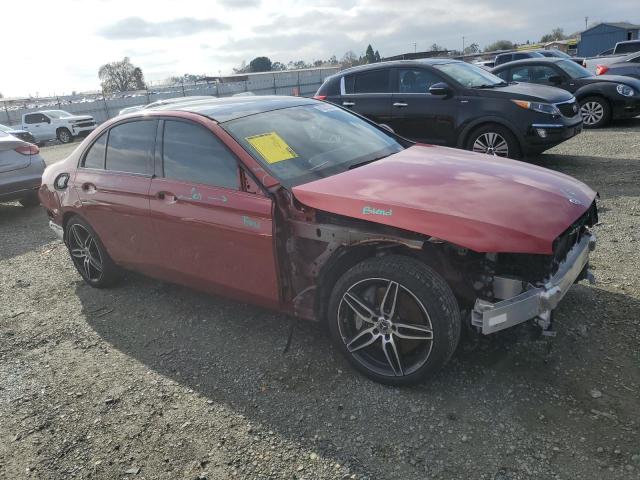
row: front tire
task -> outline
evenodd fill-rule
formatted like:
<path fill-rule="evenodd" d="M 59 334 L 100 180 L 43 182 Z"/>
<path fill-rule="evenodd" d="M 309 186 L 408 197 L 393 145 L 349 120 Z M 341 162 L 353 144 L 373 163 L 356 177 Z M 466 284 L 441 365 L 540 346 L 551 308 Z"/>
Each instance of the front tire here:
<path fill-rule="evenodd" d="M 580 110 L 583 120 L 583 124 L 585 128 L 599 128 L 608 124 L 611 120 L 611 108 L 608 101 L 601 97 L 593 96 L 580 100 Z"/>
<path fill-rule="evenodd" d="M 418 383 L 445 365 L 457 347 L 460 335 L 461 323 L 459 307 L 451 289 L 442 277 L 432 269 L 419 261 L 399 255 L 390 255 L 366 260 L 351 268 L 339 279 L 331 293 L 327 318 L 332 339 L 337 348 L 358 371 L 378 382 L 391 385 L 406 385 Z"/>
<path fill-rule="evenodd" d="M 93 287 L 102 288 L 113 285 L 120 277 L 119 269 L 111 259 L 96 233 L 88 223 L 78 216 L 74 216 L 67 223 L 65 227 L 65 242 L 74 265 L 86 283 Z"/>
<path fill-rule="evenodd" d="M 73 138 L 73 136 L 70 131 L 66 128 L 59 128 L 57 132 L 57 137 L 60 142 L 64 144 L 66 144 L 72 142 Z"/>
<path fill-rule="evenodd" d="M 486 124 L 477 128 L 469 135 L 465 149 L 476 152 L 506 158 L 519 159 L 522 155 L 519 143 L 514 134 L 507 128 L 497 124 Z"/>

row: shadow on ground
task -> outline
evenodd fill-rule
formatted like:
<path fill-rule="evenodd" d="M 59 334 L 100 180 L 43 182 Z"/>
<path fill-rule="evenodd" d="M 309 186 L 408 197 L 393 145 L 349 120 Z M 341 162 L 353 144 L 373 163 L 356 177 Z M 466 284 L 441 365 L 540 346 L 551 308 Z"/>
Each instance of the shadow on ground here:
<path fill-rule="evenodd" d="M 55 235 L 48 227 L 47 215 L 41 207 L 26 208 L 17 203 L 0 203 L 0 260 L 8 259 L 39 248 L 55 239 Z"/>

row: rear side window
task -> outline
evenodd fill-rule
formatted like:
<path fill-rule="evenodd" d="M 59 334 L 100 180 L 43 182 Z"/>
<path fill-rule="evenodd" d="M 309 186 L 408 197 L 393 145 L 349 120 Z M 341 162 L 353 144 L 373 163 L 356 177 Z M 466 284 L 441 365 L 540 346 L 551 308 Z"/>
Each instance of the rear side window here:
<path fill-rule="evenodd" d="M 358 94 L 363 93 L 390 93 L 389 76 L 389 69 L 379 69 L 366 72 L 359 73 L 353 76 L 355 77 L 354 93 Z"/>
<path fill-rule="evenodd" d="M 164 121 L 163 158 L 164 177 L 172 179 L 234 189 L 238 189 L 239 185 L 238 168 L 236 159 L 213 133 L 201 126 L 181 121 Z"/>
<path fill-rule="evenodd" d="M 618 44 L 615 48 L 615 53 L 632 53 L 636 52 L 640 50 L 640 42 L 631 42 L 633 43 Z"/>
<path fill-rule="evenodd" d="M 147 174 L 151 172 L 152 168 L 156 134 L 157 121 L 153 120 L 135 121 L 115 126 L 109 131 L 109 135 L 106 156 L 106 169 L 110 170 L 130 173 Z"/>
<path fill-rule="evenodd" d="M 105 131 L 93 144 L 89 149 L 85 157 L 83 164 L 84 168 L 104 169 L 105 163 L 105 155 L 107 139 L 107 134 Z"/>
<path fill-rule="evenodd" d="M 33 124 L 42 123 L 46 122 L 46 117 L 42 114 L 29 114 L 25 116 L 25 123 L 28 124 Z"/>

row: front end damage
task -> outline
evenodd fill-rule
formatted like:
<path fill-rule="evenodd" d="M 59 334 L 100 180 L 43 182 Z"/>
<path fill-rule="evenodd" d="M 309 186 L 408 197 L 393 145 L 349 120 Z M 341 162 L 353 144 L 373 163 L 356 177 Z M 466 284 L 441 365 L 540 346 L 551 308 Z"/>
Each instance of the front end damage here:
<path fill-rule="evenodd" d="M 461 311 L 467 312 L 469 325 L 485 335 L 534 319 L 545 330 L 549 330 L 552 311 L 575 282 L 593 278 L 588 266 L 589 252 L 595 248 L 595 238 L 588 229 L 597 222 L 597 212 L 595 204 L 554 242 L 554 255 L 481 253 L 438 239 L 400 229 L 309 208 L 301 204 L 285 190 L 280 190 L 280 217 L 279 228 L 287 231 L 276 237 L 285 240 L 278 247 L 280 258 L 287 259 L 281 263 L 282 295 L 292 314 L 305 319 L 318 320 L 324 318 L 331 289 L 341 275 L 354 265 L 370 257 L 399 253 L 416 258 L 433 268 L 447 281 L 459 302 Z"/>

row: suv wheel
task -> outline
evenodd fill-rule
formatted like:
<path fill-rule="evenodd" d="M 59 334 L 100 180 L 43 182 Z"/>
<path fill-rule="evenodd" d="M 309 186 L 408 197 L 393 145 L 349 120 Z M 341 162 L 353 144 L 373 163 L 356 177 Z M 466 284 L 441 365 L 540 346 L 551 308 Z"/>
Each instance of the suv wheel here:
<path fill-rule="evenodd" d="M 583 120 L 584 128 L 597 128 L 602 127 L 609 123 L 611 116 L 611 108 L 608 102 L 604 99 L 600 97 L 586 97 L 580 101 L 580 110 Z"/>
<path fill-rule="evenodd" d="M 66 128 L 60 128 L 57 132 L 57 137 L 60 142 L 64 144 L 69 143 L 73 140 L 73 137 L 70 131 Z"/>
<path fill-rule="evenodd" d="M 109 256 L 102 243 L 93 229 L 84 220 L 77 216 L 70 219 L 65 228 L 65 241 L 74 265 L 87 284 L 94 287 L 101 288 L 112 285 L 119 277 L 119 270 Z"/>
<path fill-rule="evenodd" d="M 439 274 L 421 262 L 404 256 L 390 255 L 366 260 L 347 271 L 337 282 L 331 294 L 327 319 L 331 336 L 337 348 L 357 370 L 375 381 L 393 385 L 404 385 L 417 383 L 442 367 L 455 351 L 460 337 L 461 322 L 458 304 L 449 286 Z"/>
<path fill-rule="evenodd" d="M 515 159 L 520 158 L 521 154 L 518 142 L 513 133 L 503 126 L 495 124 L 488 124 L 480 127 L 473 131 L 468 140 L 466 148 L 475 152 L 502 157 L 506 157 Z"/>

